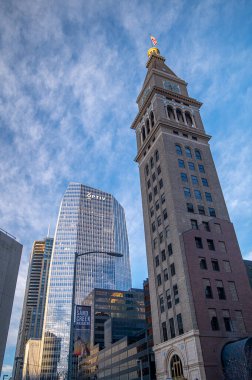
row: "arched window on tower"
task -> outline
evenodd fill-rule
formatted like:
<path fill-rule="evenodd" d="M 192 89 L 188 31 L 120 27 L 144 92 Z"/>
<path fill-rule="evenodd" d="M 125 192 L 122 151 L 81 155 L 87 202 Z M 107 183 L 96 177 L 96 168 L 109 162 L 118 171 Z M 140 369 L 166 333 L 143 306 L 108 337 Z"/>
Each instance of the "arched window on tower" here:
<path fill-rule="evenodd" d="M 199 150 L 195 149 L 195 156 L 197 160 L 202 160 L 201 154 Z"/>
<path fill-rule="evenodd" d="M 151 128 L 155 127 L 154 126 L 154 114 L 151 110 L 150 116 L 151 124 Z"/>
<path fill-rule="evenodd" d="M 186 156 L 189 158 L 192 158 L 191 149 L 189 147 L 185 147 Z"/>
<path fill-rule="evenodd" d="M 180 109 L 176 109 L 176 113 L 178 121 L 183 123 L 184 121 L 182 113 Z"/>
<path fill-rule="evenodd" d="M 192 127 L 193 125 L 192 117 L 191 116 L 189 112 L 185 112 L 185 115 L 186 121 L 188 125 L 188 126 Z"/>
<path fill-rule="evenodd" d="M 182 150 L 180 146 L 181 145 L 176 144 L 175 146 L 176 148 L 176 152 L 178 155 L 182 155 Z"/>
<path fill-rule="evenodd" d="M 147 136 L 150 132 L 150 124 L 149 119 L 147 119 L 146 124 Z"/>
<path fill-rule="evenodd" d="M 178 379 L 183 378 L 183 366 L 181 360 L 177 354 L 176 354 L 171 357 L 170 365 L 171 377 L 174 379 Z"/>
<path fill-rule="evenodd" d="M 142 130 L 141 134 L 142 132 L 142 141 L 144 142 L 146 138 L 145 128 L 143 125 Z"/>
<path fill-rule="evenodd" d="M 167 110 L 168 116 L 170 120 L 175 121 L 175 117 L 173 108 L 171 106 L 167 106 Z"/>

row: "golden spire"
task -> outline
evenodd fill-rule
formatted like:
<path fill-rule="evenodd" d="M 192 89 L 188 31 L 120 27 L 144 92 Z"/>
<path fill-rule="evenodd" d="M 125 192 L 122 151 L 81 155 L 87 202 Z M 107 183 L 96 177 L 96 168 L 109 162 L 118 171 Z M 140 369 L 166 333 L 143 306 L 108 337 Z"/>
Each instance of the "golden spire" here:
<path fill-rule="evenodd" d="M 149 58 L 151 55 L 158 55 L 159 57 L 160 53 L 160 52 L 158 48 L 156 47 L 151 47 L 150 49 L 149 47 L 147 54 Z"/>

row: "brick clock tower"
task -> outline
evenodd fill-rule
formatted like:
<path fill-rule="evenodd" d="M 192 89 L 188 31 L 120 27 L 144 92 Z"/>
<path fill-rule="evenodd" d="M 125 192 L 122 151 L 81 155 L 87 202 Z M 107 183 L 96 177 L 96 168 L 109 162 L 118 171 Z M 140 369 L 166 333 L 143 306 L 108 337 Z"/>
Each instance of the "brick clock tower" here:
<path fill-rule="evenodd" d="M 136 131 L 137 149 L 136 161 L 139 165 L 150 290 L 155 355 L 158 380 L 174 379 L 203 380 L 224 379 L 230 369 L 229 364 L 232 360 L 225 359 L 225 350 L 239 340 L 240 350 L 245 352 L 245 347 L 252 333 L 252 295 L 233 225 L 230 220 L 210 149 L 209 143 L 210 137 L 205 131 L 200 114 L 201 103 L 188 95 L 186 82 L 178 77 L 166 64 L 158 49 L 154 47 L 148 50 L 147 74 L 141 91 L 137 99 L 139 111 L 131 127 Z M 237 363 L 236 367 L 244 368 L 244 363 Z"/>

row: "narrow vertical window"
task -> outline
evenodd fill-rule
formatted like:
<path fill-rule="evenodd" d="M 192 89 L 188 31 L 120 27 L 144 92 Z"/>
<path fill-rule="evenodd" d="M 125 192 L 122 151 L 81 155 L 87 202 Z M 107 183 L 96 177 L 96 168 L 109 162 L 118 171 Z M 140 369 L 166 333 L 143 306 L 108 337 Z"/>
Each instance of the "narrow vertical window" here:
<path fill-rule="evenodd" d="M 176 144 L 175 146 L 176 148 L 176 152 L 178 155 L 182 155 L 182 150 L 180 146 L 181 145 Z"/>

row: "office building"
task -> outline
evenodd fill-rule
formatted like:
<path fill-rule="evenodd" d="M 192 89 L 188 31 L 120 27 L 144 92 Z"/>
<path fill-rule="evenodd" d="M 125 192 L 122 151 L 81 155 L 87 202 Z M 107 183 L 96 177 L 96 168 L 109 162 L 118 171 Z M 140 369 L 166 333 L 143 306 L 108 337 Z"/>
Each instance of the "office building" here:
<path fill-rule="evenodd" d="M 75 305 L 80 305 L 85 297 L 95 288 L 127 290 L 131 287 L 131 278 L 128 242 L 125 218 L 123 208 L 111 194 L 77 183 L 70 183 L 63 198 L 60 209 L 56 228 L 55 239 L 48 291 L 44 330 L 43 335 L 41 363 L 41 379 L 65 379 L 68 375 L 68 363 L 71 323 L 71 316 L 73 295 L 74 263 L 75 251 L 79 254 L 87 253 L 86 255 L 79 257 L 77 261 L 75 294 L 74 301 Z M 58 344 L 51 347 L 50 341 L 47 337 L 52 335 L 58 340 Z M 122 257 L 107 256 L 106 252 L 114 252 L 123 253 Z M 54 364 L 51 362 L 55 358 Z"/>
<path fill-rule="evenodd" d="M 244 262 L 246 269 L 247 273 L 251 288 L 252 288 L 252 261 L 250 260 L 244 260 Z"/>
<path fill-rule="evenodd" d="M 16 241 L 16 238 L 0 228 L 0 376 L 1 373 L 4 355 L 8 333 L 15 290 L 21 256 L 23 247 L 20 243 Z"/>
<path fill-rule="evenodd" d="M 35 241 L 31 252 L 24 300 L 18 335 L 13 372 L 13 376 L 14 380 L 21 380 L 24 363 L 25 350 L 26 350 L 25 346 L 29 339 L 33 338 L 38 339 L 42 337 L 42 333 L 44 317 L 45 303 L 49 272 L 53 243 L 53 238 L 48 237 L 42 240 Z M 38 346 L 36 343 L 28 345 L 29 351 Z M 27 355 L 28 359 L 32 355 Z"/>
<path fill-rule="evenodd" d="M 251 291 L 233 226 L 230 220 L 209 146 L 210 136 L 205 132 L 200 113 L 201 103 L 189 96 L 186 82 L 178 77 L 165 63 L 165 58 L 161 56 L 157 48 L 151 48 L 148 52 L 147 72 L 143 86 L 137 99 L 139 111 L 132 125 L 136 133 L 137 143 L 137 152 L 136 161 L 139 165 L 148 267 L 153 330 L 154 348 L 158 380 L 169 378 L 185 378 L 189 380 L 201 380 L 224 379 L 221 356 L 226 355 L 230 348 L 229 343 L 240 340 L 244 356 L 248 342 L 246 338 L 252 334 L 252 314 Z M 230 371 L 228 358 L 224 369 L 226 377 Z M 236 364 L 242 366 L 242 362 Z"/>

